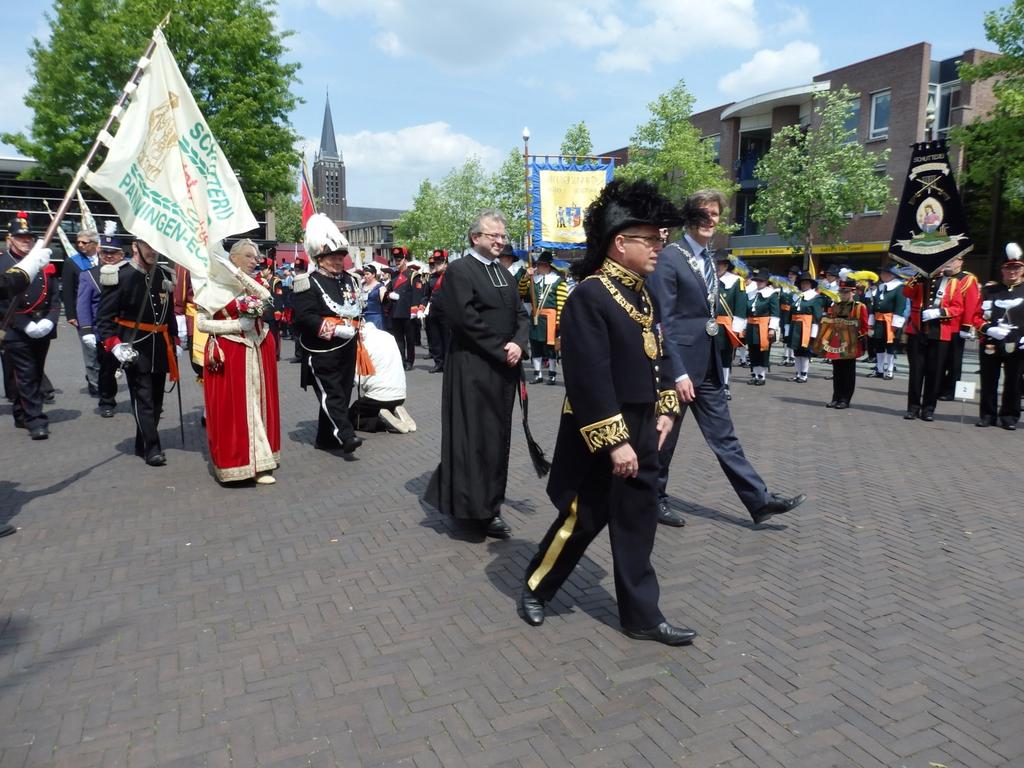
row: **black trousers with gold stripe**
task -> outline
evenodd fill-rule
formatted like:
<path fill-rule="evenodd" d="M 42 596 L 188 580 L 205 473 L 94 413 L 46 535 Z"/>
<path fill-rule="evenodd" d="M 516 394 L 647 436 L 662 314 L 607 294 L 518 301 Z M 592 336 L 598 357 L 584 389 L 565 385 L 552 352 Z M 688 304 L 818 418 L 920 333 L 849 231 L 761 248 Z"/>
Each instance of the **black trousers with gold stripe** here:
<path fill-rule="evenodd" d="M 621 625 L 626 629 L 639 630 L 653 628 L 665 620 L 658 607 L 659 587 L 650 558 L 657 528 L 656 485 L 658 470 L 657 440 L 655 409 L 652 405 L 623 406 L 623 415 L 630 434 L 630 441 L 638 455 L 639 472 L 636 478 L 624 479 L 612 476 L 608 450 L 589 456 L 577 430 L 561 429 L 554 457 L 553 476 L 559 476 L 558 461 L 570 461 L 582 469 L 576 484 L 576 494 L 560 513 L 544 537 L 526 572 L 526 585 L 536 597 L 544 602 L 550 601 L 573 570 L 589 545 L 607 524 L 609 530 L 617 601 Z"/>

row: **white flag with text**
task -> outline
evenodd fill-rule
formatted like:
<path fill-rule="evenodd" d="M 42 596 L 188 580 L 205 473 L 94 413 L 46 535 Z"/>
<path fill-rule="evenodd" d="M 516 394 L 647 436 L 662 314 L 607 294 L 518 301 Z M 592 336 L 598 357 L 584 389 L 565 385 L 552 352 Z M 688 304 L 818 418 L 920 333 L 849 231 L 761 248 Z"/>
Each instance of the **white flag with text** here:
<path fill-rule="evenodd" d="M 160 29 L 153 34 L 156 46 L 114 136 L 106 141 L 109 153 L 99 170 L 85 174 L 86 182 L 114 206 L 125 229 L 192 273 L 193 280 L 203 284 L 210 273 L 212 255 L 220 251 L 220 242 L 227 237 L 253 230 L 258 226 L 235 175 L 208 126 L 178 68 Z"/>

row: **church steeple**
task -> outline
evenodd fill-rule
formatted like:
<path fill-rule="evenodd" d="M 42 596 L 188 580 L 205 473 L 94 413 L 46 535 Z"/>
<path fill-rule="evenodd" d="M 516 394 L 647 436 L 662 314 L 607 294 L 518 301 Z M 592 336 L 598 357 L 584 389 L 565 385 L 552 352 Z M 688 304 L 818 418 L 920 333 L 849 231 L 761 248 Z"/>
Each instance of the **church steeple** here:
<path fill-rule="evenodd" d="M 322 211 L 335 221 L 344 221 L 347 211 L 345 164 L 337 144 L 328 95 L 325 106 L 320 147 L 316 153 L 312 171 L 313 193 L 320 201 Z"/>
<path fill-rule="evenodd" d="M 320 147 L 317 157 L 332 160 L 343 160 L 337 146 L 335 133 L 329 100 L 329 93 L 328 93 L 325 106 Z"/>

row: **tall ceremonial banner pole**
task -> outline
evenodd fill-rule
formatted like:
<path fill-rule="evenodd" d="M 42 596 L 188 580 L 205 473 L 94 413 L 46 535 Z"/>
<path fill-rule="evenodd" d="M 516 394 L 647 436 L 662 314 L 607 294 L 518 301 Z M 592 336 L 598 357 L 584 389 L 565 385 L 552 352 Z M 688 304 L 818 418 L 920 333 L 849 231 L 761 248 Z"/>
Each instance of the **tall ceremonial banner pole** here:
<path fill-rule="evenodd" d="M 125 104 L 134 90 L 157 44 L 155 37 L 156 31 L 163 29 L 169 21 L 171 13 L 169 11 L 154 31 L 154 35 L 121 93 L 117 101 L 80 167 L 73 178 L 72 182 L 56 212 L 52 214 L 51 221 L 44 235 L 42 243 L 44 247 L 51 241 L 88 171 L 90 165 L 100 148 L 110 137 L 109 131 L 115 121 L 119 120 L 124 110 Z"/>
<path fill-rule="evenodd" d="M 531 221 L 530 180 L 529 157 L 528 143 L 530 136 L 529 128 L 524 126 L 522 135 L 524 143 L 524 174 L 526 189 L 526 244 L 528 270 L 532 271 L 533 267 L 532 254 Z M 531 304 L 532 323 L 537 324 L 538 314 L 535 285 L 532 274 L 529 274 L 529 292 Z"/>

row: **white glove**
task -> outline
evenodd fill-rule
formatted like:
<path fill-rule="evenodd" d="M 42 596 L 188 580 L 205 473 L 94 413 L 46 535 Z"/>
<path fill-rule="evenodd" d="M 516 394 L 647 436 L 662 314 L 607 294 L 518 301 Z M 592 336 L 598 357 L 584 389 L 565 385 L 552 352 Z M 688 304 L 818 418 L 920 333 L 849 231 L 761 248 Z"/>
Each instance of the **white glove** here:
<path fill-rule="evenodd" d="M 182 340 L 186 339 L 188 335 L 187 326 L 187 321 L 185 315 L 176 315 L 177 333 L 178 338 Z"/>
<path fill-rule="evenodd" d="M 892 321 L 892 325 L 894 329 L 899 329 L 903 328 L 905 324 L 906 318 L 901 315 L 895 315 Z"/>
<path fill-rule="evenodd" d="M 96 350 L 97 342 L 95 334 L 90 333 L 82 335 L 81 342 L 87 347 L 92 350 Z"/>
<path fill-rule="evenodd" d="M 1009 335 L 1011 328 L 1007 326 L 997 325 L 991 325 L 986 329 L 985 334 L 998 341 L 1002 341 Z"/>
<path fill-rule="evenodd" d="M 394 301 L 395 301 L 399 300 L 400 296 L 397 292 L 392 292 L 388 294 L 388 298 Z"/>
<path fill-rule="evenodd" d="M 241 333 L 246 333 L 253 332 L 255 328 L 255 318 L 247 316 L 238 318 Z"/>
<path fill-rule="evenodd" d="M 131 344 L 123 343 L 119 343 L 112 348 L 112 353 L 117 360 L 122 363 L 130 363 L 139 355 L 133 348 Z"/>
<path fill-rule="evenodd" d="M 429 316 L 430 308 L 431 304 L 427 304 L 424 308 L 422 315 L 425 318 Z"/>
<path fill-rule="evenodd" d="M 26 273 L 31 281 L 38 274 L 39 270 L 50 263 L 51 249 L 47 248 L 41 247 L 42 240 L 37 240 L 30 252 L 18 262 L 17 267 Z"/>
<path fill-rule="evenodd" d="M 812 339 L 817 338 L 819 328 L 818 324 L 812 324 L 810 331 L 810 336 Z"/>
<path fill-rule="evenodd" d="M 783 329 L 783 336 L 784 336 L 788 337 L 790 332 L 790 325 L 786 324 Z"/>
<path fill-rule="evenodd" d="M 933 307 L 922 310 L 922 321 L 927 322 L 940 318 L 942 312 L 940 308 Z"/>
<path fill-rule="evenodd" d="M 869 327 L 873 327 L 875 324 L 875 318 L 874 314 L 869 314 L 868 319 L 868 323 Z"/>
<path fill-rule="evenodd" d="M 960 330 L 959 335 L 961 339 L 968 340 L 973 338 L 972 332 L 967 330 Z"/>
<path fill-rule="evenodd" d="M 53 323 L 48 318 L 44 318 L 38 321 L 30 321 L 25 328 L 25 332 L 30 338 L 37 339 L 43 338 L 49 335 L 53 329 Z"/>
<path fill-rule="evenodd" d="M 335 326 L 334 333 L 335 337 L 345 340 L 353 338 L 356 332 L 355 328 L 349 325 L 339 323 L 339 324 Z"/>

